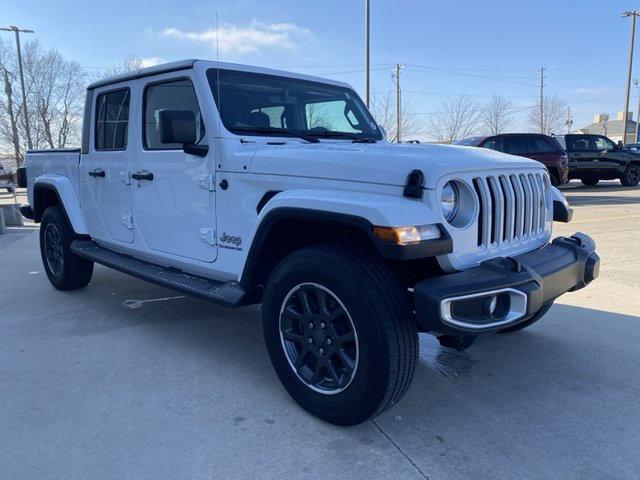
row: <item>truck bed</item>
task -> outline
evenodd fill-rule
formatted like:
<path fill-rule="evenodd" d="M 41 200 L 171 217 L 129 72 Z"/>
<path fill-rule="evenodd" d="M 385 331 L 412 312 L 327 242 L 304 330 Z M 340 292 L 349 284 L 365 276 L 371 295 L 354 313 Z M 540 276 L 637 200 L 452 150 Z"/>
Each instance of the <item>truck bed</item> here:
<path fill-rule="evenodd" d="M 60 176 L 67 177 L 73 186 L 76 194 L 79 195 L 78 188 L 78 171 L 81 151 L 78 149 L 29 150 L 26 155 L 25 162 L 27 177 L 28 198 L 29 204 L 33 205 L 33 183 L 36 178 L 46 174 L 46 176 Z"/>

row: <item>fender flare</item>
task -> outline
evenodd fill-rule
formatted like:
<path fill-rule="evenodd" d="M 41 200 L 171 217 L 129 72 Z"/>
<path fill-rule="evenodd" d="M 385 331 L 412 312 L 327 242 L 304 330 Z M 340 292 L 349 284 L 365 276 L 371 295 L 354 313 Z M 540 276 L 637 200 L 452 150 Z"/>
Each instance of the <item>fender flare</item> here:
<path fill-rule="evenodd" d="M 241 284 L 247 283 L 257 265 L 268 240 L 269 234 L 279 222 L 286 220 L 309 221 L 357 229 L 367 236 L 382 257 L 397 260 L 407 260 L 431 257 L 452 252 L 452 239 L 437 216 L 422 201 L 387 195 L 380 195 L 356 192 L 317 190 L 296 190 L 278 193 L 269 199 L 261 210 L 240 279 Z M 441 238 L 411 245 L 395 245 L 382 242 L 373 235 L 373 226 L 402 226 L 436 224 L 441 232 Z"/>
<path fill-rule="evenodd" d="M 69 178 L 61 175 L 51 174 L 45 174 L 36 178 L 33 185 L 33 203 L 34 221 L 39 222 L 44 212 L 44 207 L 38 205 L 38 191 L 45 189 L 51 191 L 55 194 L 67 217 L 75 233 L 79 235 L 88 235 L 88 231 L 81 210 L 79 201 L 74 188 Z"/>

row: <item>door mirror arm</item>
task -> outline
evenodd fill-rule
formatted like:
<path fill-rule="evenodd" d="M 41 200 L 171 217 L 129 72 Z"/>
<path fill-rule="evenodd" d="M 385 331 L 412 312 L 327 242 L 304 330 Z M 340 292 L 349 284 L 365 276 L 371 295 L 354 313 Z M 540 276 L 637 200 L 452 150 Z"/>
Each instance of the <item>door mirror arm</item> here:
<path fill-rule="evenodd" d="M 209 145 L 198 145 L 186 143 L 182 147 L 184 152 L 188 154 L 200 157 L 205 157 L 208 153 L 209 149 Z"/>

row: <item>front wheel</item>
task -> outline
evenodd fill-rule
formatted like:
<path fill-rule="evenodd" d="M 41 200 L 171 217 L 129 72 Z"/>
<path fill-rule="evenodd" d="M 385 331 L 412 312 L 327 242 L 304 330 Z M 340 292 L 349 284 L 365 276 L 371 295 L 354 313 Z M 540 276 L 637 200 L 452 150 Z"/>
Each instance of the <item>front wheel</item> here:
<path fill-rule="evenodd" d="M 599 183 L 600 179 L 599 176 L 593 175 L 595 176 L 586 176 L 581 178 L 581 182 L 586 186 L 590 186 L 591 187 L 595 186 Z"/>
<path fill-rule="evenodd" d="M 623 186 L 633 187 L 638 185 L 640 182 L 640 165 L 636 164 L 632 164 L 627 167 L 620 180 Z"/>
<path fill-rule="evenodd" d="M 92 276 L 94 263 L 90 261 L 73 254 L 69 248 L 74 238 L 74 232 L 60 206 L 53 206 L 46 209 L 43 215 L 40 228 L 40 250 L 45 271 L 52 285 L 59 290 L 73 290 L 82 288 L 90 282 Z"/>
<path fill-rule="evenodd" d="M 278 265 L 268 281 L 264 294 L 263 313 L 264 336 L 272 363 L 284 387 L 296 402 L 312 414 L 336 425 L 355 425 L 381 413 L 401 399 L 411 383 L 417 358 L 418 344 L 416 324 L 401 286 L 387 268 L 376 258 L 339 245 L 325 245 L 302 249 L 291 254 Z"/>

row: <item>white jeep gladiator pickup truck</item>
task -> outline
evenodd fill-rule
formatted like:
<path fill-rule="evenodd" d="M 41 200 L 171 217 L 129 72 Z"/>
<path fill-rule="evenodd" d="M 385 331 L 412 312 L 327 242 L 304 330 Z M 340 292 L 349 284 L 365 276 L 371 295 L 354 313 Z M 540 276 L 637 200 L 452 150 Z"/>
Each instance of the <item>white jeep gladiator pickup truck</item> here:
<path fill-rule="evenodd" d="M 193 59 L 149 68 L 94 83 L 87 90 L 81 150 L 29 151 L 20 180 L 28 189 L 28 204 L 21 207 L 24 215 L 40 223 L 41 255 L 48 278 L 57 290 L 85 288 L 92 276 L 94 262 L 170 288 L 231 307 L 262 303 L 264 337 L 273 366 L 287 391 L 307 411 L 330 422 L 343 425 L 356 424 L 381 413 L 401 399 L 411 383 L 417 359 L 418 331 L 434 333 L 446 347 L 465 348 L 478 333 L 518 331 L 539 319 L 562 293 L 582 288 L 598 275 L 599 260 L 592 239 L 580 233 L 551 241 L 553 220 L 569 221 L 571 212 L 564 197 L 552 185 L 542 163 L 485 149 L 436 145 L 419 146 L 390 144 L 354 90 L 344 83 L 267 69 Z"/>

